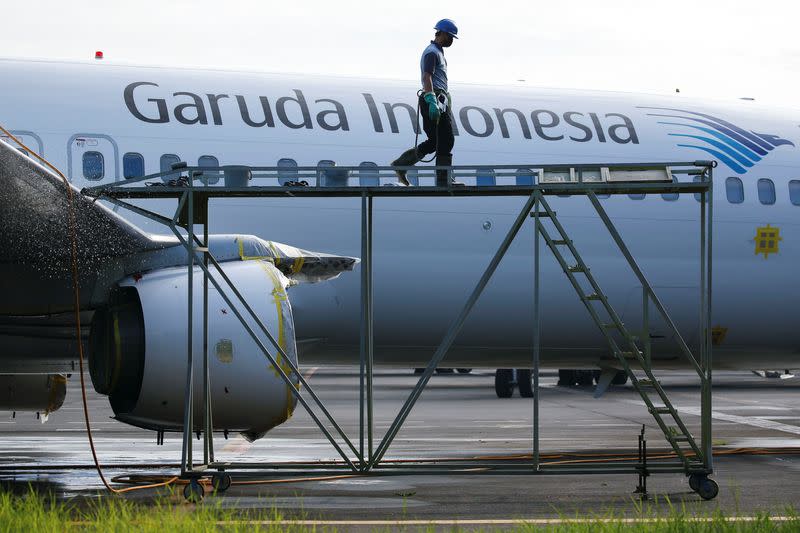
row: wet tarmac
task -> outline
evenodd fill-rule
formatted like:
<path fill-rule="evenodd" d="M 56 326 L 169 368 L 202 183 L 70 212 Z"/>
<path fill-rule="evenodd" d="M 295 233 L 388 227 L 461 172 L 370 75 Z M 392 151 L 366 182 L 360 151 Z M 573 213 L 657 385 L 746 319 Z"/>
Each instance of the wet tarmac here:
<path fill-rule="evenodd" d="M 274 475 L 233 469 L 234 485 L 223 495 L 209 494 L 204 501 L 239 510 L 280 508 L 286 516 L 328 520 L 502 520 L 572 516 L 578 513 L 632 515 L 641 504 L 634 493 L 638 480 L 636 474 L 556 475 L 549 476 L 500 475 L 490 472 L 352 477 L 298 481 L 316 475 L 312 472 L 295 473 L 293 482 L 244 485 L 235 482 L 253 479 L 275 479 Z M 650 509 L 666 512 L 677 505 L 704 515 L 720 508 L 728 514 L 781 513 L 800 506 L 800 379 L 767 379 L 744 372 L 718 372 L 714 376 L 713 439 L 716 450 L 798 448 L 798 454 L 717 455 L 713 477 L 721 487 L 718 498 L 704 502 L 690 487 L 682 474 L 653 474 L 648 480 Z M 476 370 L 469 374 L 436 374 L 385 457 L 389 459 L 468 458 L 478 456 L 506 456 L 531 453 L 532 401 L 524 398 L 498 399 L 493 389 L 494 371 Z M 84 427 L 78 380 L 72 376 L 64 406 L 44 423 L 31 413 L 5 414 L 0 421 L 0 484 L 8 490 L 24 493 L 29 487 L 67 499 L 103 495 L 101 482 L 93 468 Z M 642 424 L 646 426 L 650 451 L 666 449 L 666 442 L 635 391 L 628 385 L 613 388 L 596 400 L 591 388 L 558 388 L 554 371 L 542 375 L 541 408 L 541 453 L 635 453 Z M 179 434 L 167 434 L 163 445 L 156 445 L 155 433 L 116 423 L 106 399 L 90 391 L 90 413 L 97 451 L 108 476 L 136 473 L 174 474 L 182 452 Z M 300 406 L 290 421 L 252 444 L 237 436 L 215 438 L 216 458 L 223 461 L 255 463 L 338 459 L 336 452 Z M 304 368 L 312 386 L 355 443 L 358 439 L 358 379 L 357 368 Z M 375 415 L 377 440 L 383 435 L 416 381 L 412 371 L 378 370 L 375 381 Z M 662 384 L 694 434 L 699 435 L 699 387 L 691 372 L 663 373 Z M 139 491 L 128 497 L 148 502 L 153 492 Z"/>

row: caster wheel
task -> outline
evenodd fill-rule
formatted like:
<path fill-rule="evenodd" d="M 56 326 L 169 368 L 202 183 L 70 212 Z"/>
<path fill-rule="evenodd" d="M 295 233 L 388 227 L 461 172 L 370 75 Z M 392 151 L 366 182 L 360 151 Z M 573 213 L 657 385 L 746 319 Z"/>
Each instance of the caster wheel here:
<path fill-rule="evenodd" d="M 519 388 L 520 396 L 524 398 L 532 398 L 534 394 L 533 395 L 532 374 L 532 370 L 528 369 L 517 369 L 517 384 Z"/>
<path fill-rule="evenodd" d="M 470 368 L 458 368 L 457 371 L 458 373 L 463 374 L 468 374 L 472 372 L 472 369 Z"/>
<path fill-rule="evenodd" d="M 696 492 L 699 490 L 700 484 L 703 476 L 699 474 L 691 474 L 689 477 L 688 482 L 691 489 Z"/>
<path fill-rule="evenodd" d="M 514 389 L 514 373 L 513 369 L 497 369 L 495 376 L 495 390 L 498 398 L 508 398 L 512 397 Z"/>
<path fill-rule="evenodd" d="M 215 492 L 220 493 L 225 492 L 231 486 L 232 482 L 231 476 L 224 472 L 220 472 L 213 474 L 211 481 L 212 482 L 212 486 Z"/>
<path fill-rule="evenodd" d="M 711 479 L 705 478 L 699 483 L 698 494 L 705 500 L 710 500 L 714 498 L 718 495 L 719 489 L 718 485 L 715 481 Z"/>
<path fill-rule="evenodd" d="M 191 503 L 199 503 L 203 500 L 204 494 L 204 490 L 202 486 L 197 479 L 192 479 L 184 488 L 183 493 L 186 500 Z"/>

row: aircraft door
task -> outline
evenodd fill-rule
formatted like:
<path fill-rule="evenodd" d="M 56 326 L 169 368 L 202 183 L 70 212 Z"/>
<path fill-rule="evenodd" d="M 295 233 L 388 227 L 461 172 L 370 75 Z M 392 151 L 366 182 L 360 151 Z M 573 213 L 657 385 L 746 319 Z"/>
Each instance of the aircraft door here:
<path fill-rule="evenodd" d="M 120 180 L 119 167 L 119 151 L 115 141 L 110 136 L 101 134 L 76 134 L 70 138 L 68 146 L 68 168 L 70 181 L 78 187 L 95 186 Z"/>
<path fill-rule="evenodd" d="M 43 146 L 41 138 L 33 132 L 17 130 L 12 130 L 9 132 L 29 149 L 34 151 L 40 155 L 43 155 Z M 2 133 L 0 133 L 0 140 L 4 141 L 27 155 L 28 150 L 19 145 L 9 137 Z"/>

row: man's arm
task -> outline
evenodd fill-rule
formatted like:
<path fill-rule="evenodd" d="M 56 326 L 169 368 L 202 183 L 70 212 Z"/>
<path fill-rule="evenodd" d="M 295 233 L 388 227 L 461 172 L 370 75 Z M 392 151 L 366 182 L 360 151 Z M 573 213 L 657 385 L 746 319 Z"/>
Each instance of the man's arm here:
<path fill-rule="evenodd" d="M 426 93 L 433 92 L 432 78 L 432 74 L 428 72 L 423 72 L 423 92 Z"/>

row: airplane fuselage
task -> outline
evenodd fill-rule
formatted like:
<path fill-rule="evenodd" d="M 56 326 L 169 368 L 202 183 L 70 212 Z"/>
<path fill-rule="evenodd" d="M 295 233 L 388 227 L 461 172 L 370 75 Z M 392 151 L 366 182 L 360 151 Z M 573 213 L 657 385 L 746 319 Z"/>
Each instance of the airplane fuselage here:
<path fill-rule="evenodd" d="M 800 291 L 795 269 L 800 253 L 800 159 L 797 152 L 799 115 L 749 102 L 699 102 L 682 97 L 453 84 L 456 164 L 518 164 L 522 170 L 541 164 L 621 163 L 716 159 L 720 164 L 714 172 L 714 290 L 712 327 L 723 333 L 714 348 L 716 368 L 797 368 L 800 339 L 796 318 Z M 271 166 L 310 166 L 329 160 L 340 166 L 368 163 L 386 164 L 414 143 L 417 85 L 403 82 L 232 72 L 1 60 L 0 123 L 61 169 L 79 187 L 118 181 L 133 173 L 154 173 L 174 162 Z M 375 201 L 374 255 L 376 359 L 381 362 L 413 367 L 427 361 L 524 202 L 511 196 L 474 198 L 380 199 Z M 699 202 L 690 196 L 673 199 L 655 195 L 642 198 L 619 196 L 601 200 L 689 344 L 698 340 Z M 533 279 L 532 225 L 524 227 L 445 361 L 449 366 L 528 367 L 531 359 Z M 252 234 L 304 248 L 354 256 L 360 255 L 360 203 L 356 199 L 218 200 L 211 204 L 211 232 Z M 301 361 L 356 361 L 359 329 L 359 275 L 344 275 L 334 281 L 290 290 L 298 338 L 325 339 L 299 354 Z M 545 254 L 542 261 L 543 355 L 545 364 L 559 367 L 592 365 L 608 354 L 608 348 L 553 258 Z M 632 330 L 641 319 L 642 291 L 585 198 L 553 198 L 552 204 L 614 306 Z M 664 366 L 686 366 L 669 338 L 653 341 L 656 354 Z M 131 220 L 156 233 L 165 230 L 133 215 Z M 762 228 L 774 228 L 778 235 L 766 242 Z M 175 204 L 151 203 L 151 207 L 168 212 Z M 651 323 L 651 333 L 659 337 L 666 329 Z"/>

